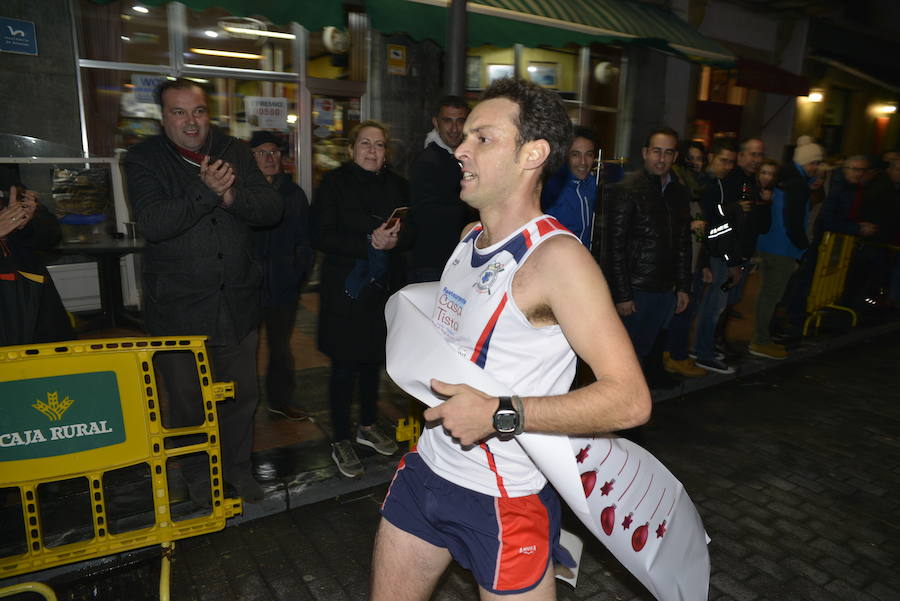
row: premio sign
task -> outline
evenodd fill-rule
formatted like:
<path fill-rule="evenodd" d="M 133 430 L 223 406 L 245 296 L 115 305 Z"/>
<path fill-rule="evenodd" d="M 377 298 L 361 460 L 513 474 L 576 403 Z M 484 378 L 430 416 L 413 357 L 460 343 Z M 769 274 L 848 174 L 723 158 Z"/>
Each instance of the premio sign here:
<path fill-rule="evenodd" d="M 118 388 L 115 373 L 108 371 L 0 382 L 0 461 L 13 461 L 56 456 L 91 450 L 124 442 L 125 432 Z"/>

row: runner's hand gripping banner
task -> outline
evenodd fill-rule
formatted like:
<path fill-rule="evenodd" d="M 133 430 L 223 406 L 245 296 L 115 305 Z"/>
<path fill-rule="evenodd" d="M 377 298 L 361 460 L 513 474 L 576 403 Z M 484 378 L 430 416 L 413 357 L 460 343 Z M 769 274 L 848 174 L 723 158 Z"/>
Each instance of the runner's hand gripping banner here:
<path fill-rule="evenodd" d="M 531 433 L 523 433 L 515 438 L 582 522 L 639 581 L 660 601 L 697 601 L 707 599 L 710 567 L 707 547 L 708 539 L 697 511 L 681 483 L 651 454 L 632 442 L 611 435 L 583 438 Z M 408 286 L 391 297 L 385 310 L 388 328 L 386 368 L 389 375 L 403 390 L 431 407 L 442 402 L 431 390 L 429 383 L 432 378 L 451 383 L 464 383 L 493 396 L 515 394 L 476 365 L 459 356 L 433 325 L 430 318 L 437 292 L 437 282 Z"/>

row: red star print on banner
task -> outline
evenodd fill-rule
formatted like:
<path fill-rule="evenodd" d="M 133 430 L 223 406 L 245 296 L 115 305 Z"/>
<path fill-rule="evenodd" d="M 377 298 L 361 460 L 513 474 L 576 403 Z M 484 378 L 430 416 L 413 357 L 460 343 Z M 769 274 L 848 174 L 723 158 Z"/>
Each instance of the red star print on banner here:
<path fill-rule="evenodd" d="M 600 489 L 602 497 L 607 495 L 612 491 L 615 480 L 610 480 L 612 481 L 607 481 Z"/>
<path fill-rule="evenodd" d="M 590 444 L 583 448 L 577 453 L 576 458 L 577 463 L 583 463 L 588 457 L 591 446 Z"/>
<path fill-rule="evenodd" d="M 656 531 L 656 534 L 657 538 L 661 538 L 665 535 L 666 531 L 666 521 L 664 520 L 659 526 Z"/>
<path fill-rule="evenodd" d="M 630 512 L 623 520 L 622 525 L 623 529 L 629 529 L 633 521 L 632 515 Z"/>

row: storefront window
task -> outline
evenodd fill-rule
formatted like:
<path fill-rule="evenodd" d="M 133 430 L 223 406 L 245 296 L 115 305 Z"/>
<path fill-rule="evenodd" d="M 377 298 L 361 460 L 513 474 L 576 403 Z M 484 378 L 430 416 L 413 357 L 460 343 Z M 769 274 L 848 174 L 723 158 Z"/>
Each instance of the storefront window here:
<path fill-rule="evenodd" d="M 188 10 L 184 58 L 186 63 L 197 65 L 251 69 L 282 72 L 294 72 L 292 45 L 294 37 L 289 28 L 277 26 L 260 16 L 246 17 L 233 17 L 221 8 L 212 8 L 202 11 Z"/>
<path fill-rule="evenodd" d="M 126 149 L 145 138 L 160 133 L 160 110 L 153 98 L 153 91 L 163 76 L 122 71 L 84 68 L 82 72 L 89 142 L 92 156 L 111 156 L 116 148 Z M 241 80 L 229 78 L 190 78 L 207 90 L 211 123 L 231 135 L 247 140 L 256 129 L 267 129 L 282 135 L 291 152 L 284 154 L 285 171 L 293 172 L 296 160 L 293 151 L 298 124 L 296 100 L 297 84 Z"/>
<path fill-rule="evenodd" d="M 165 5 L 155 6 L 143 6 L 133 2 L 113 2 L 106 4 L 99 4 L 86 0 L 80 0 L 78 7 L 82 32 L 79 38 L 81 58 L 85 59 L 158 65 L 164 65 L 170 63 L 167 13 Z"/>
<path fill-rule="evenodd" d="M 313 141 L 313 188 L 317 187 L 324 173 L 336 168 L 349 159 L 348 134 L 361 120 L 359 97 L 339 97 L 332 95 L 313 95 L 313 102 L 311 118 Z"/>

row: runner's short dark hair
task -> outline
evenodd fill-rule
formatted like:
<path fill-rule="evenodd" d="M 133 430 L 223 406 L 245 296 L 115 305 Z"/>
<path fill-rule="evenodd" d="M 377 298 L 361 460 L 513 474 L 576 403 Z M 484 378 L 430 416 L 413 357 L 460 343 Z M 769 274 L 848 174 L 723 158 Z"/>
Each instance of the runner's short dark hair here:
<path fill-rule="evenodd" d="M 517 151 L 527 142 L 543 139 L 549 143 L 550 153 L 543 166 L 542 178 L 547 178 L 561 167 L 571 144 L 573 127 L 561 98 L 554 92 L 522 79 L 504 78 L 493 82 L 482 94 L 481 101 L 497 98 L 505 98 L 517 104 L 519 108 L 518 114 L 514 120 L 517 130 Z"/>

